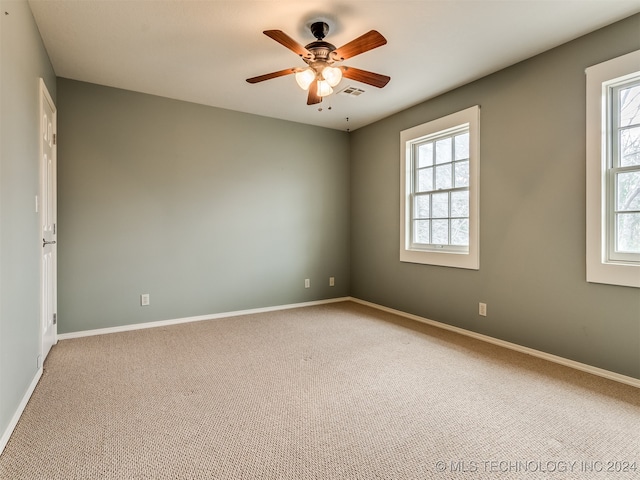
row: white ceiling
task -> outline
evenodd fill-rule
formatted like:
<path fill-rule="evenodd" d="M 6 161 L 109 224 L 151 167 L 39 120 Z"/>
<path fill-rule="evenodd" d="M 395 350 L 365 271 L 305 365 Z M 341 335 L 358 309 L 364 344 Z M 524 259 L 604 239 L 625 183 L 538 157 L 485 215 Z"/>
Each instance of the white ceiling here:
<path fill-rule="evenodd" d="M 332 128 L 353 130 L 537 54 L 640 11 L 640 0 L 324 0 L 208 0 L 28 0 L 57 76 L 234 110 Z M 343 78 L 336 91 L 352 84 L 366 91 L 361 96 L 331 95 L 321 105 L 306 106 L 306 93 L 299 89 L 291 75 L 252 85 L 245 78 L 305 64 L 294 53 L 261 33 L 268 29 L 282 30 L 303 45 L 314 40 L 307 27 L 313 20 L 324 20 L 331 26 L 326 40 L 338 47 L 374 28 L 388 38 L 386 45 L 347 60 L 343 64 L 392 76 L 390 82 L 383 90 Z"/>

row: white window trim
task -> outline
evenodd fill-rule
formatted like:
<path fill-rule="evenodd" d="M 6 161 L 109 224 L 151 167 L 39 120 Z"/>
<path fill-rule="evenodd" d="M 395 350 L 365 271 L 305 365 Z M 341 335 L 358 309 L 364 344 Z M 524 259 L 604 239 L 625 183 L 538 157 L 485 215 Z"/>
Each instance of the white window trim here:
<path fill-rule="evenodd" d="M 640 50 L 622 56 L 590 67 L 586 69 L 586 246 L 586 276 L 588 282 L 617 285 L 640 288 L 640 265 L 608 261 L 606 249 L 607 223 L 606 195 L 607 189 L 607 92 L 610 84 L 618 83 L 626 77 L 633 77 L 640 69 Z"/>
<path fill-rule="evenodd" d="M 405 262 L 479 270 L 479 184 L 480 172 L 479 125 L 480 107 L 476 105 L 464 110 L 400 132 L 401 154 L 401 178 L 400 193 L 401 197 L 400 228 L 400 261 Z M 410 217 L 411 167 L 411 144 L 418 139 L 442 131 L 454 128 L 465 124 L 469 125 L 469 247 L 468 252 L 445 251 L 439 252 L 411 249 L 410 242 Z"/>

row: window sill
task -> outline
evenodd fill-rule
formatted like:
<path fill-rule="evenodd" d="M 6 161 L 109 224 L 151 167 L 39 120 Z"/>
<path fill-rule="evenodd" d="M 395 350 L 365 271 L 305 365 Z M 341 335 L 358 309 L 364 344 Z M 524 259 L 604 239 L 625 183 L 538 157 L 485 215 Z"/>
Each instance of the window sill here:
<path fill-rule="evenodd" d="M 422 264 L 466 269 L 479 270 L 479 260 L 477 254 L 465 252 L 441 251 L 430 251 L 402 249 L 400 252 L 400 260 L 401 262 Z"/>

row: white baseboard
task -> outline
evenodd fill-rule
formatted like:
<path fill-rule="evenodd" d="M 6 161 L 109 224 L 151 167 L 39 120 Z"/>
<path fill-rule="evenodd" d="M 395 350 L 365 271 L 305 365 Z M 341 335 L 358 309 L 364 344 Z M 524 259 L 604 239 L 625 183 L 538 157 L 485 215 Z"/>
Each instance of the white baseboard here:
<path fill-rule="evenodd" d="M 39 367 L 32 381 L 22 399 L 11 420 L 0 439 L 0 454 L 2 454 L 25 408 L 43 373 L 43 369 Z"/>
<path fill-rule="evenodd" d="M 370 302 L 351 297 L 351 301 L 426 324 L 439 328 L 447 330 L 479 340 L 523 353 L 578 370 L 619 382 L 638 388 L 640 388 L 640 379 L 627 376 L 551 354 L 471 331 L 404 312 Z"/>
<path fill-rule="evenodd" d="M 122 332 L 142 329 L 159 327 L 199 321 L 210 320 L 238 316 L 276 311 L 297 308 L 341 302 L 350 300 L 350 297 L 339 297 L 330 299 L 283 305 L 236 311 L 173 319 L 113 327 L 73 332 L 57 335 L 57 340 L 63 340 L 82 337 Z"/>

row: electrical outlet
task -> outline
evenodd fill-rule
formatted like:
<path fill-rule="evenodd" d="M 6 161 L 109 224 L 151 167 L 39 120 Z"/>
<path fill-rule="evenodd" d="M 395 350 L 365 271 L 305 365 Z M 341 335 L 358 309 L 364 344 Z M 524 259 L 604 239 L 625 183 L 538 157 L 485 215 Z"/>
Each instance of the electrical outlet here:
<path fill-rule="evenodd" d="M 329 286 L 331 287 L 335 286 L 335 278 L 333 277 L 329 277 Z"/>
<path fill-rule="evenodd" d="M 479 303 L 479 310 L 478 312 L 480 316 L 487 316 L 487 307 L 486 303 Z"/>
<path fill-rule="evenodd" d="M 305 287 L 306 288 L 310 288 L 310 279 L 305 279 L 304 283 Z"/>
<path fill-rule="evenodd" d="M 140 297 L 140 305 L 143 306 L 149 306 L 150 304 L 150 295 L 148 294 L 141 294 Z"/>

